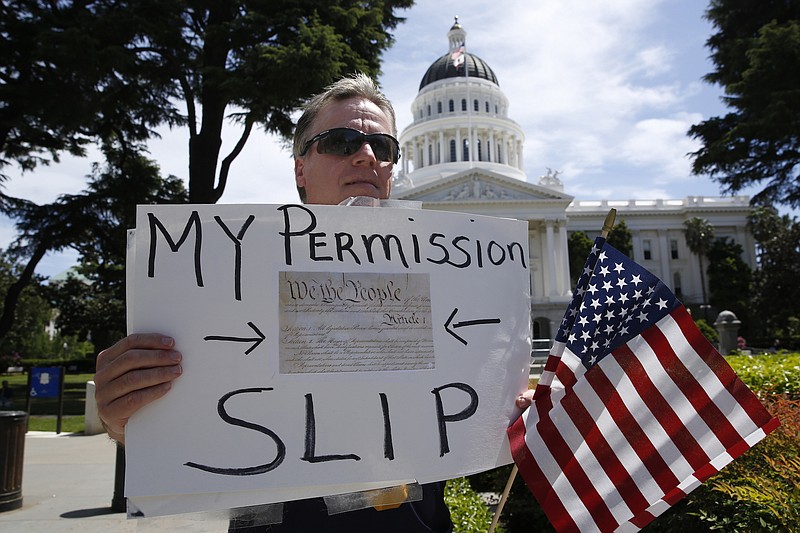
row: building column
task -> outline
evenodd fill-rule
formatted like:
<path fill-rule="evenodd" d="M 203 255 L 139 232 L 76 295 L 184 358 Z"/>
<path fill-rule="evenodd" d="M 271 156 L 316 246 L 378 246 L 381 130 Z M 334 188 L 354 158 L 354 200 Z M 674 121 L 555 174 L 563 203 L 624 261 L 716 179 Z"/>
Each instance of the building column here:
<path fill-rule="evenodd" d="M 461 129 L 457 127 L 456 132 L 456 162 L 460 162 L 464 161 L 463 156 L 463 149 Z"/>
<path fill-rule="evenodd" d="M 568 295 L 571 289 L 570 284 L 568 257 L 568 246 L 567 225 L 566 220 L 559 220 L 559 239 L 556 264 L 558 276 L 558 293 L 561 295 Z"/>
<path fill-rule="evenodd" d="M 641 238 L 638 230 L 632 230 L 632 244 L 633 248 L 632 253 L 632 259 L 636 262 L 640 264 L 643 262 L 643 253 L 642 249 Z"/>
<path fill-rule="evenodd" d="M 496 146 L 495 145 L 494 129 L 489 129 L 489 143 L 487 147 L 487 154 L 490 154 L 491 157 L 488 158 L 489 162 L 497 162 Z"/>
<path fill-rule="evenodd" d="M 667 231 L 659 228 L 658 233 L 659 251 L 660 255 L 661 277 L 662 280 L 671 290 L 673 285 L 672 277 L 669 264 L 670 260 L 670 250 L 668 240 Z"/>
<path fill-rule="evenodd" d="M 445 148 L 444 131 L 440 130 L 439 133 L 438 143 L 439 147 L 439 151 L 437 157 L 437 164 L 443 164 L 445 157 Z"/>
<path fill-rule="evenodd" d="M 554 239 L 554 220 L 545 220 L 546 228 L 546 237 L 545 248 L 546 260 L 542 262 L 546 269 L 546 284 L 547 282 L 546 293 L 551 297 L 558 297 L 558 292 L 556 272 L 557 265 L 556 263 Z"/>

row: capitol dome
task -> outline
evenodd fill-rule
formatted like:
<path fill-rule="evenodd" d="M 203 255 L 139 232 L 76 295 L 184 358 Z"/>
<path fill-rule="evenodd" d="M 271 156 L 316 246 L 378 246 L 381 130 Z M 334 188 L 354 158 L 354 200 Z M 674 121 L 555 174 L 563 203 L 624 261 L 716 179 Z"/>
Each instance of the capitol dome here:
<path fill-rule="evenodd" d="M 524 137 L 523 131 L 508 115 L 508 100 L 501 90 L 495 73 L 483 59 L 466 51 L 466 32 L 457 19 L 447 32 L 448 50 L 432 63 L 423 76 L 418 93 L 411 106 L 414 122 L 402 132 L 399 139 L 403 156 L 393 186 L 398 193 L 473 168 L 479 167 L 519 181 L 526 181 L 522 158 Z"/>
<path fill-rule="evenodd" d="M 457 18 L 448 35 L 450 39 L 450 51 L 439 58 L 429 67 L 422 79 L 419 88 L 421 90 L 428 85 L 437 81 L 448 78 L 466 77 L 483 79 L 499 86 L 497 78 L 490 66 L 482 59 L 474 54 L 465 51 L 464 44 L 466 34 L 463 30 Z"/>

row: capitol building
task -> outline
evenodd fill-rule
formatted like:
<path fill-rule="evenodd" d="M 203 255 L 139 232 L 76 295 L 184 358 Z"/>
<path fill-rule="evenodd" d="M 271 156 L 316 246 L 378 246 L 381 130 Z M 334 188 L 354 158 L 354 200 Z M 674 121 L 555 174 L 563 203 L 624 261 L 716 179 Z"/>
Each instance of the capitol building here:
<path fill-rule="evenodd" d="M 401 131 L 400 140 L 403 157 L 394 179 L 393 199 L 422 201 L 424 208 L 527 220 L 529 229 L 531 307 L 533 339 L 552 339 L 571 295 L 567 241 L 570 232 L 583 231 L 591 238 L 599 235 L 604 219 L 611 208 L 617 209 L 617 221 L 624 220 L 633 237 L 633 259 L 662 279 L 686 305 L 703 304 L 699 260 L 686 246 L 683 221 L 696 217 L 707 219 L 714 228 L 716 237 L 729 237 L 744 248 L 743 261 L 755 268 L 755 244 L 747 226 L 747 217 L 751 210 L 748 196 L 710 197 L 691 196 L 681 199 L 626 200 L 581 200 L 566 192 L 556 170 L 547 169 L 544 162 L 534 162 L 533 166 L 547 171 L 535 177 L 526 172 L 522 154 L 526 134 L 510 115 L 510 104 L 490 66 L 478 56 L 465 51 L 466 32 L 457 20 L 447 34 L 449 47 L 422 75 L 418 93 L 412 104 L 413 122 Z"/>

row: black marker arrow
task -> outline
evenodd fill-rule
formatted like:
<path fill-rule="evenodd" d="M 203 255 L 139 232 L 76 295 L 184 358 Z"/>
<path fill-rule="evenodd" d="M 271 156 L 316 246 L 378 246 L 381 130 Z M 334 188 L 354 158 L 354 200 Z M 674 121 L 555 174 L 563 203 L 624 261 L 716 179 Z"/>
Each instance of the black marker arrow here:
<path fill-rule="evenodd" d="M 209 341 L 220 341 L 243 342 L 252 342 L 253 344 L 249 349 L 245 351 L 245 355 L 249 355 L 252 351 L 256 349 L 265 338 L 264 334 L 251 322 L 248 322 L 248 324 L 259 337 L 248 337 L 250 338 L 242 337 L 220 336 L 214 336 L 212 335 L 204 337 L 204 340 Z"/>
<path fill-rule="evenodd" d="M 456 322 L 457 323 L 452 324 L 452 328 L 459 328 L 469 326 L 501 323 L 501 321 L 498 317 L 493 319 L 480 319 Z M 444 327 L 446 331 L 466 346 L 468 342 L 455 333 L 450 327 L 452 321 L 459 309 L 455 307 L 445 324 Z"/>

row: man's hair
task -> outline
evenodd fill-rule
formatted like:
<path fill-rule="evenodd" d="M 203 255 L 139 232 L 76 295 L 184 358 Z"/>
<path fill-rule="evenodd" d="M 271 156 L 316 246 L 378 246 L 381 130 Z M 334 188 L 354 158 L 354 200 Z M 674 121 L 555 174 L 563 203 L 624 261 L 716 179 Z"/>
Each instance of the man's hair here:
<path fill-rule="evenodd" d="M 293 156 L 296 160 L 300 155 L 309 139 L 316 133 L 312 129 L 313 124 L 321 110 L 331 103 L 356 98 L 367 99 L 379 107 L 389 119 L 392 130 L 390 134 L 397 136 L 396 117 L 394 109 L 390 101 L 379 89 L 375 81 L 365 73 L 357 73 L 351 76 L 342 78 L 327 87 L 320 93 L 314 96 L 305 104 L 303 113 L 297 123 L 294 134 L 293 145 Z M 304 188 L 297 186 L 301 201 L 305 202 L 306 196 Z"/>

